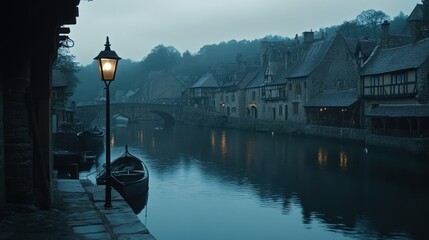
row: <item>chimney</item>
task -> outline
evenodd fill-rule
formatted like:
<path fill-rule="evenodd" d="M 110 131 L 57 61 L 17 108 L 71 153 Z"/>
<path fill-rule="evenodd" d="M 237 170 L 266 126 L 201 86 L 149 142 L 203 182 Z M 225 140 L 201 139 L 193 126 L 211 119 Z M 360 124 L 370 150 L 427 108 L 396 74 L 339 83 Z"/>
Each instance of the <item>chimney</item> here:
<path fill-rule="evenodd" d="M 310 31 L 311 32 L 305 31 L 307 32 L 303 32 L 304 38 L 304 43 L 309 43 L 313 42 L 314 38 L 314 32 Z"/>
<path fill-rule="evenodd" d="M 389 29 L 390 24 L 386 19 L 381 25 L 382 32 L 381 35 L 381 43 L 383 48 L 388 48 L 389 46 L 389 34 L 390 30 Z"/>

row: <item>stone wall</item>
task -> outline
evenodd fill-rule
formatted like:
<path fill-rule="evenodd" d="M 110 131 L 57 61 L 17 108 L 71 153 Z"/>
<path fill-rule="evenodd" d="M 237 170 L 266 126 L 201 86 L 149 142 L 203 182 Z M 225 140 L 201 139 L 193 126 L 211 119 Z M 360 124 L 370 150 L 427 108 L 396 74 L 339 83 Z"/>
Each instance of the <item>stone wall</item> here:
<path fill-rule="evenodd" d="M 402 138 L 386 136 L 382 136 L 373 134 L 370 134 L 365 137 L 365 143 L 375 146 L 380 147 L 388 148 L 397 151 L 406 152 L 424 156 L 429 156 L 429 139 L 425 138 Z"/>
<path fill-rule="evenodd" d="M 229 117 L 223 116 L 219 114 L 189 107 L 184 109 L 184 119 L 182 119 L 185 124 L 201 125 L 215 127 L 232 128 L 279 134 L 283 134 L 309 136 L 315 136 L 347 140 L 360 142 L 372 146 L 388 148 L 394 150 L 400 149 L 402 151 L 413 154 L 429 156 L 429 139 L 425 138 L 400 138 L 370 134 L 368 130 L 352 128 L 343 128 L 324 126 L 312 125 L 308 125 L 304 123 L 289 121 L 277 121 L 254 119 L 248 119 Z"/>
<path fill-rule="evenodd" d="M 3 114 L 3 82 L 0 74 L 0 217 L 2 214 L 4 209 L 5 203 L 5 187 L 4 176 L 5 172 L 4 165 L 4 136 L 3 131 L 4 133 Z"/>
<path fill-rule="evenodd" d="M 340 139 L 344 139 L 357 141 L 361 141 L 363 142 L 368 131 L 363 129 L 349 128 L 330 127 L 328 126 L 308 125 L 304 127 L 304 131 L 305 135 L 310 135 L 327 137 Z"/>
<path fill-rule="evenodd" d="M 3 109 L 4 119 L 4 139 L 5 143 L 4 148 L 5 167 L 6 197 L 7 202 L 30 204 L 33 200 L 33 158 L 32 139 L 29 119 L 29 115 L 26 104 L 26 91 L 30 81 L 24 77 L 12 77 L 5 81 L 3 99 L 4 106 L 9 106 Z M 24 71 L 16 71 L 19 73 Z"/>
<path fill-rule="evenodd" d="M 218 127 L 226 127 L 228 123 L 228 118 L 225 116 L 213 111 L 205 110 L 198 108 L 188 107 L 184 107 L 183 109 L 183 113 L 180 119 L 176 119 L 177 121 L 182 122 L 186 124 L 195 125 L 209 126 Z"/>

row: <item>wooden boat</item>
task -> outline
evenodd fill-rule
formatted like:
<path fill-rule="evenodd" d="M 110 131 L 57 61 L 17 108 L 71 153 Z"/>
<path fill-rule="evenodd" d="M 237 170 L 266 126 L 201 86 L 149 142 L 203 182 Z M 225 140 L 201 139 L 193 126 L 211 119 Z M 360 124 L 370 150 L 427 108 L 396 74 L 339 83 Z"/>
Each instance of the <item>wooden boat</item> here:
<path fill-rule="evenodd" d="M 71 164 L 79 164 L 79 165 L 85 162 L 85 153 L 77 152 L 72 152 L 62 149 L 55 148 L 53 152 L 53 169 L 56 170 L 63 170 L 68 169 Z"/>
<path fill-rule="evenodd" d="M 128 146 L 125 146 L 125 153 L 111 162 L 111 186 L 121 194 L 125 199 L 137 196 L 147 192 L 148 191 L 149 175 L 147 168 L 143 162 L 140 159 L 129 153 Z M 97 175 L 96 180 L 98 185 L 106 185 L 106 172 L 104 167 Z"/>
<path fill-rule="evenodd" d="M 103 145 L 105 135 L 103 131 L 96 126 L 94 128 L 85 130 L 78 133 L 77 132 L 78 144 L 81 151 L 95 151 L 104 147 L 104 143 Z"/>

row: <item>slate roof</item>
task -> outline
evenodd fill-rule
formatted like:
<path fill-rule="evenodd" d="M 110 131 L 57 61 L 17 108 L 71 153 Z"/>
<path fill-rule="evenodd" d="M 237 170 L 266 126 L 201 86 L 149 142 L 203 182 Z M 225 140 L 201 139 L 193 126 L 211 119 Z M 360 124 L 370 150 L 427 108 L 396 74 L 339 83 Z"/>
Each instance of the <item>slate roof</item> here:
<path fill-rule="evenodd" d="M 380 104 L 380 105 L 367 114 L 365 115 L 369 116 L 388 117 L 429 117 L 429 106 L 427 105 L 406 104 L 398 105 L 390 105 L 386 104 L 384 105 Z"/>
<path fill-rule="evenodd" d="M 212 74 L 208 73 L 204 75 L 190 88 L 218 88 L 219 86 Z"/>
<path fill-rule="evenodd" d="M 324 40 L 322 41 L 317 41 L 303 47 L 301 51 L 302 51 L 298 60 L 291 69 L 287 77 L 289 78 L 302 77 L 310 75 L 317 67 L 321 63 L 333 41 L 334 40 Z"/>
<path fill-rule="evenodd" d="M 52 87 L 67 87 L 67 82 L 64 77 L 60 70 L 55 70 L 57 69 L 53 70 L 52 71 Z"/>
<path fill-rule="evenodd" d="M 283 70 L 276 74 L 277 75 L 272 76 L 272 80 L 271 83 L 264 84 L 267 85 L 274 85 L 285 84 L 287 81 L 287 77 L 289 73 L 287 70 Z"/>
<path fill-rule="evenodd" d="M 410 15 L 407 20 L 408 21 L 422 20 L 424 19 L 423 8 L 423 4 L 417 4 L 416 7 L 415 7 Z"/>
<path fill-rule="evenodd" d="M 370 56 L 374 49 L 377 45 L 377 42 L 374 40 L 363 39 L 351 38 L 345 38 L 345 40 L 347 43 L 349 47 L 351 52 L 357 56 L 358 52 L 360 51 L 365 59 Z M 389 37 L 392 37 L 392 35 L 389 35 Z"/>
<path fill-rule="evenodd" d="M 335 91 L 323 92 L 318 95 L 308 102 L 305 106 L 306 107 L 346 107 L 351 105 L 357 101 L 358 99 L 358 94 L 356 89 L 352 89 L 354 90 Z"/>
<path fill-rule="evenodd" d="M 256 76 L 258 74 L 258 70 L 256 69 L 252 71 L 249 71 L 241 82 L 240 82 L 238 87 L 241 89 L 245 88 Z"/>
<path fill-rule="evenodd" d="M 414 43 L 399 47 L 386 49 L 375 49 L 372 56 L 370 56 L 366 63 L 363 66 L 361 73 L 361 75 L 370 75 L 379 74 L 396 71 L 409 69 L 416 68 L 420 67 L 423 63 L 429 56 L 429 39 L 425 39 Z"/>
<path fill-rule="evenodd" d="M 261 86 L 264 82 L 264 71 L 261 69 L 259 69 L 255 74 L 253 80 L 252 80 L 244 87 L 247 88 L 257 88 Z"/>

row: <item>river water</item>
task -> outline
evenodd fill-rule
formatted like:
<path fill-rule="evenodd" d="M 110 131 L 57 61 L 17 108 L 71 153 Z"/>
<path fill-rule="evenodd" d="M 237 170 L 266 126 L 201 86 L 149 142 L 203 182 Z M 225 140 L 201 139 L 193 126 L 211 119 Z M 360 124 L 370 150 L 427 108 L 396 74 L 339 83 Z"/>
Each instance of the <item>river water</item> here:
<path fill-rule="evenodd" d="M 282 136 L 272 133 L 180 125 L 160 129 L 155 121 L 112 128 L 112 159 L 120 155 L 128 144 L 131 153 L 141 158 L 147 166 L 150 174 L 148 203 L 145 208 L 138 211 L 138 216 L 158 240 L 244 239 L 248 240 L 277 239 L 429 239 L 428 227 L 429 219 L 429 159 L 403 154 L 399 151 L 386 150 L 351 142 L 319 138 Z M 100 168 L 105 158 L 104 152 L 91 171 Z M 366 146 L 368 153 L 362 151 Z"/>

